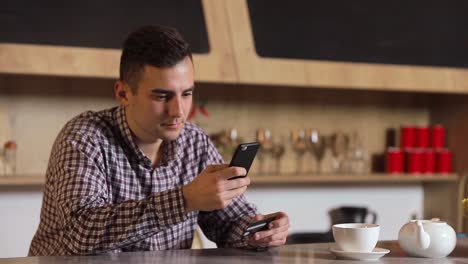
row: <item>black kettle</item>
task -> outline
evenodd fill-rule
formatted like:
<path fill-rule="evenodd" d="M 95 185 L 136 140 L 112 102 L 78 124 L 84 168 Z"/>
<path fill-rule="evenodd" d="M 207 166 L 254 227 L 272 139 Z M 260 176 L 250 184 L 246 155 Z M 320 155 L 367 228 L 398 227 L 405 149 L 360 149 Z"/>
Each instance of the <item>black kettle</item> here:
<path fill-rule="evenodd" d="M 329 211 L 329 215 L 331 219 L 331 225 L 345 223 L 371 223 L 375 224 L 377 220 L 377 214 L 373 211 L 372 211 L 365 207 L 347 206 L 341 206 L 343 207 L 334 208 Z"/>

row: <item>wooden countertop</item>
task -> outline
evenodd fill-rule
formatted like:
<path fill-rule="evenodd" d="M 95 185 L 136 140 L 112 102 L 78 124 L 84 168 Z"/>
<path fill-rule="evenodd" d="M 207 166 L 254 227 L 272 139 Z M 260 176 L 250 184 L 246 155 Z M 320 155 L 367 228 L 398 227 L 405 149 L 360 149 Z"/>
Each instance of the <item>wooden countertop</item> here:
<path fill-rule="evenodd" d="M 69 263 L 80 264 L 105 263 L 121 264 L 128 263 L 150 264 L 159 263 L 175 263 L 179 264 L 192 263 L 214 264 L 221 263 L 225 264 L 252 263 L 260 264 L 273 263 L 340 263 L 344 264 L 357 263 L 374 263 L 376 262 L 360 261 L 339 260 L 327 250 L 334 243 L 321 243 L 317 244 L 309 244 L 287 245 L 277 248 L 273 248 L 266 251 L 260 252 L 236 249 L 212 249 L 190 250 L 175 250 L 144 252 L 112 253 L 90 256 L 70 256 L 10 258 L 0 259 L 0 264 L 34 264 L 38 263 L 59 264 Z M 459 238 L 457 242 L 457 247 L 449 257 L 440 259 L 417 258 L 409 257 L 400 249 L 396 241 L 382 241 L 376 246 L 389 249 L 391 252 L 380 259 L 379 263 L 411 263 L 416 264 L 439 263 L 468 263 L 468 238 Z"/>
<path fill-rule="evenodd" d="M 344 175 L 251 175 L 252 182 L 253 186 L 260 185 L 304 185 L 339 184 L 407 184 L 416 183 L 449 182 L 457 182 L 460 177 L 456 174 L 435 174 L 425 175 L 421 174 L 417 175 L 403 174 L 380 174 L 358 175 Z M 42 187 L 45 182 L 45 177 L 42 175 L 19 175 L 15 176 L 0 176 L 0 187 L 19 187 L 23 186 L 30 187 Z"/>

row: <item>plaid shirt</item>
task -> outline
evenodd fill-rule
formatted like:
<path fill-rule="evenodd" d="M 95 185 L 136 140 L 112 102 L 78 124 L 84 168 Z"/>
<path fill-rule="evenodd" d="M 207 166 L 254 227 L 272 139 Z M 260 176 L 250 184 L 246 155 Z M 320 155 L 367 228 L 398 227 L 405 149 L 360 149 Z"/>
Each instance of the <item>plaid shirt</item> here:
<path fill-rule="evenodd" d="M 94 254 L 104 252 L 139 251 L 171 249 L 186 249 L 191 247 L 195 226 L 198 223 L 208 238 L 216 242 L 219 247 L 247 247 L 246 241 L 242 235 L 251 217 L 257 213 L 256 208 L 247 202 L 243 196 L 233 199 L 232 203 L 225 209 L 208 212 L 199 211 L 185 212 L 181 187 L 189 183 L 209 164 L 222 164 L 223 160 L 207 136 L 201 129 L 190 123 L 186 123 L 179 137 L 174 141 L 162 143 L 163 153 L 161 165 L 153 169 L 150 159 L 143 154 L 134 141 L 126 120 L 125 111 L 122 106 L 98 112 L 86 112 L 76 117 L 66 124 L 54 143 L 48 167 L 39 227 L 31 243 L 29 255 L 53 255 Z"/>

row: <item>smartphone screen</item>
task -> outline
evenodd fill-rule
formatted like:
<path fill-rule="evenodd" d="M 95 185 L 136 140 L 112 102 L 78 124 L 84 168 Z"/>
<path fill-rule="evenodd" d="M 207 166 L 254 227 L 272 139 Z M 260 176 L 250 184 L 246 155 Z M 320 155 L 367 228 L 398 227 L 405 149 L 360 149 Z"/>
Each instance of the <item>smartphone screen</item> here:
<path fill-rule="evenodd" d="M 253 142 L 251 143 L 243 143 L 238 145 L 236 149 L 232 159 L 229 166 L 234 166 L 246 168 L 247 174 L 249 170 L 253 162 L 260 145 L 258 142 Z M 236 176 L 229 179 L 230 180 L 244 177 L 248 174 L 241 176 Z"/>

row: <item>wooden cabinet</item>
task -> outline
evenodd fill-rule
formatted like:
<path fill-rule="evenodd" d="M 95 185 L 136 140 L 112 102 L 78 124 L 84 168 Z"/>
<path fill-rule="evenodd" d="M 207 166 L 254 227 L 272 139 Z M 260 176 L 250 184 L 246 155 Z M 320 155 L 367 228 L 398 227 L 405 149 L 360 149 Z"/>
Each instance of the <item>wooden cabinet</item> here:
<path fill-rule="evenodd" d="M 32 31 L 24 23 L 29 23 L 32 28 L 34 21 L 41 23 L 43 29 L 49 33 L 37 34 L 37 38 L 25 38 L 18 37 L 19 41 L 7 38 L 0 40 L 0 73 L 17 74 L 28 74 L 108 78 L 117 78 L 121 51 L 117 48 L 123 41 L 125 34 L 114 39 L 119 39 L 117 44 L 111 42 L 112 37 L 99 39 L 97 33 L 87 35 L 86 30 L 93 30 L 93 27 L 102 26 L 95 31 L 101 30 L 102 34 L 113 35 L 105 32 L 113 29 L 128 32 L 141 24 L 159 23 L 173 26 L 180 24 L 192 38 L 201 38 L 197 32 L 203 32 L 205 29 L 199 27 L 206 27 L 208 43 L 201 43 L 202 51 L 207 45 L 208 53 L 194 51 L 195 73 L 196 81 L 213 82 L 233 82 L 237 80 L 237 76 L 232 57 L 231 41 L 228 29 L 224 5 L 221 1 L 213 0 L 200 0 L 203 9 L 199 15 L 203 16 L 205 21 L 194 23 L 190 16 L 184 14 L 191 11 L 188 7 L 184 9 L 183 5 L 193 5 L 196 1 L 191 2 L 169 1 L 160 4 L 168 5 L 168 10 L 162 8 L 157 10 L 158 3 L 152 3 L 155 7 L 153 11 L 146 11 L 147 18 L 141 18 L 136 15 L 145 10 L 127 11 L 122 7 L 117 11 L 126 12 L 133 15 L 122 14 L 120 16 L 107 9 L 118 7 L 118 2 L 108 1 L 109 7 L 101 12 L 111 18 L 102 18 L 98 12 L 92 17 L 78 16 L 74 22 L 83 25 L 58 25 L 52 29 L 48 27 L 68 18 L 63 15 L 58 17 L 46 18 L 47 12 L 35 19 L 29 19 L 27 13 L 16 14 L 17 6 L 8 6 L 7 11 L 12 12 L 10 15 L 13 19 L 18 30 Z M 50 12 L 73 12 L 70 7 L 62 7 L 58 8 L 41 9 Z M 71 37 L 66 34 L 78 34 L 72 29 L 81 30 L 82 37 L 78 38 Z M 107 27 L 100 25 L 102 19 L 107 23 Z M 158 13 L 165 14 L 162 18 L 157 17 Z M 71 26 L 70 31 L 66 32 L 67 26 Z M 8 20 L 8 14 L 4 14 L 4 18 Z M 138 3 L 133 3 L 134 7 L 138 7 Z M 139 22 L 134 27 L 135 19 Z M 102 5 L 101 1 L 95 5 Z M 94 23 L 90 25 L 88 19 Z M 38 38 L 45 38 L 42 42 Z M 143 3 L 150 6 L 149 2 Z M 195 33 L 190 32 L 195 28 Z M 181 10 L 177 11 L 181 4 Z M 37 30 L 42 30 L 39 26 Z"/>
<path fill-rule="evenodd" d="M 328 50 L 323 51 L 317 59 L 313 59 L 308 55 L 302 58 L 300 52 L 292 53 L 291 59 L 286 55 L 270 56 L 268 52 L 260 56 L 256 50 L 261 43 L 254 38 L 255 31 L 267 33 L 276 39 L 261 42 L 263 46 L 271 44 L 286 50 L 295 50 L 295 46 L 289 44 L 302 41 L 310 30 L 309 43 L 319 43 L 324 40 L 313 34 L 311 28 L 320 29 L 321 25 L 300 24 L 304 21 L 309 22 L 317 13 L 306 11 L 298 12 L 298 16 L 280 15 L 288 10 L 305 9 L 302 5 L 318 7 L 325 5 L 303 0 L 288 4 L 278 1 L 273 1 L 263 9 L 284 5 L 277 15 L 270 20 L 283 27 L 262 28 L 255 30 L 254 17 L 249 12 L 249 3 L 262 2 L 258 0 L 203 0 L 187 2 L 176 1 L 152 3 L 155 7 L 149 12 L 142 12 L 147 2 L 135 3 L 128 7 L 126 13 L 112 17 L 116 3 L 106 0 L 109 10 L 101 8 L 104 15 L 96 13 L 94 17 L 77 16 L 78 25 L 70 23 L 70 31 L 63 25 L 56 35 L 71 40 L 79 30 L 94 29 L 89 25 L 88 20 L 99 26 L 101 19 L 114 27 L 114 31 L 133 28 L 142 23 L 167 24 L 179 27 L 184 35 L 188 35 L 192 41 L 207 35 L 207 53 L 194 53 L 196 81 L 213 82 L 331 88 L 456 93 L 468 93 L 468 66 L 463 59 L 467 56 L 465 52 L 461 54 L 446 52 L 451 46 L 440 46 L 443 51 L 436 59 L 434 63 L 424 61 L 413 66 L 410 62 L 394 63 L 389 56 L 373 60 L 375 46 L 367 45 L 365 39 L 360 41 L 362 47 L 352 42 L 341 44 L 338 40 L 329 44 Z M 17 43 L 7 38 L 0 38 L 0 73 L 116 78 L 118 74 L 118 67 L 120 52 L 118 48 L 108 48 L 104 45 L 90 46 L 85 41 L 84 45 L 67 45 L 66 41 L 59 41 L 52 45 L 48 42 L 29 44 L 27 40 Z M 196 23 L 190 20 L 190 9 L 184 6 L 200 3 L 205 23 Z M 297 21 L 301 38 L 294 39 L 294 32 L 286 36 L 290 21 Z M 24 22 L 33 25 L 35 21 L 48 25 L 55 23 L 44 13 L 42 17 Z M 105 32 L 108 36 L 109 27 L 100 26 L 86 38 L 100 36 L 95 32 Z M 456 43 L 453 31 L 444 43 Z M 446 53 L 455 61 L 455 66 L 450 66 L 450 59 L 443 60 Z M 409 46 L 405 50 L 410 56 L 412 47 L 416 55 L 417 48 Z M 411 33 L 397 35 L 401 43 L 401 37 L 411 37 Z M 384 38 L 380 46 L 390 45 L 389 40 Z M 376 32 L 385 32 L 385 25 L 375 29 Z M 346 32 L 349 38 L 358 38 L 357 34 Z M 147 16 L 146 20 L 138 17 L 138 11 Z M 5 36 L 12 33 L 4 29 L 0 33 Z M 116 10 L 124 13 L 126 3 L 122 2 L 123 8 Z M 340 61 L 340 50 L 344 50 L 344 59 Z M 423 6 L 429 6 L 435 1 L 423 2 Z M 425 56 L 418 53 L 420 57 L 412 56 L 420 60 Z M 409 31 L 417 28 L 408 24 Z M 316 50 L 318 46 L 311 46 L 310 50 Z M 302 45 L 302 50 L 307 48 L 307 43 Z M 347 30 L 339 27 L 333 30 Z M 158 7 L 168 5 L 167 9 Z M 337 20 L 338 14 L 331 18 Z M 337 23 L 347 22 L 343 19 Z M 459 42 L 463 44 L 464 36 Z M 18 29 L 25 29 L 24 25 Z M 406 58 L 400 54 L 399 58 Z"/>
<path fill-rule="evenodd" d="M 254 38 L 252 18 L 249 14 L 249 2 L 256 1 L 241 0 L 237 1 L 224 1 L 227 8 L 239 76 L 241 83 L 249 83 L 273 85 L 294 85 L 308 87 L 339 88 L 427 92 L 462 93 L 468 93 L 468 72 L 467 68 L 457 67 L 422 65 L 414 66 L 384 63 L 370 63 L 362 61 L 352 62 L 333 60 L 292 59 L 288 58 L 273 57 L 259 56 Z M 298 38 L 282 36 L 281 29 L 272 26 L 269 30 L 262 29 L 272 35 L 278 34 L 275 41 L 270 38 L 270 42 L 278 42 L 273 45 L 289 47 L 288 43 L 302 40 Z M 275 17 L 270 17 L 271 21 L 282 21 L 276 24 L 282 27 L 290 21 L 306 19 L 289 14 L 281 17 L 282 10 L 280 10 Z M 313 25 L 299 24 L 297 31 L 308 32 Z M 303 2 L 315 8 L 321 4 L 304 0 L 294 2 Z M 307 12 L 297 12 L 303 16 L 314 16 Z M 309 39 L 313 43 L 315 37 L 311 31 Z M 344 49 L 348 45 L 354 45 L 352 43 L 342 44 Z M 384 30 L 376 27 L 375 31 Z M 289 30 L 282 28 L 283 32 Z M 458 56 L 453 56 L 454 61 Z M 433 54 L 427 54 L 428 58 Z M 421 45 L 427 44 L 422 41 Z M 321 38 L 315 41 L 320 42 Z"/>

